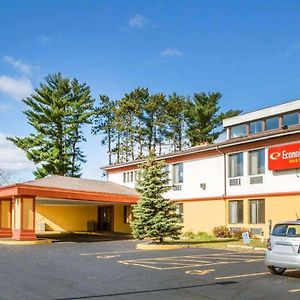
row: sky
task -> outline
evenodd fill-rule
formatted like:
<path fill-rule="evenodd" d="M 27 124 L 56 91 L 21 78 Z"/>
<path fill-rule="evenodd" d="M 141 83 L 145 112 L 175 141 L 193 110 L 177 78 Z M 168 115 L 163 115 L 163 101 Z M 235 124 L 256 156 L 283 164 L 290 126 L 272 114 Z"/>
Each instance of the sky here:
<path fill-rule="evenodd" d="M 6 136 L 25 136 L 34 132 L 23 113 L 26 107 L 22 99 L 32 94 L 48 74 L 61 72 L 64 76 L 77 79 L 88 84 L 97 103 L 99 94 L 104 94 L 115 100 L 137 87 L 147 87 L 151 93 L 163 92 L 167 95 L 173 92 L 187 96 L 197 92 L 221 92 L 223 96 L 220 101 L 221 110 L 240 109 L 247 112 L 293 100 L 300 99 L 300 1 L 294 0 L 251 1 L 177 0 L 164 1 L 160 0 L 143 1 L 89 0 L 26 0 L 0 0 L 0 168 L 10 170 L 26 181 L 33 178 L 32 172 L 34 165 L 27 160 L 24 153 L 6 140 Z M 108 160 L 105 148 L 100 145 L 100 137 L 90 135 L 90 128 L 86 127 L 84 131 L 88 141 L 81 145 L 88 161 L 83 166 L 82 177 L 101 179 L 100 167 L 106 165 Z"/>

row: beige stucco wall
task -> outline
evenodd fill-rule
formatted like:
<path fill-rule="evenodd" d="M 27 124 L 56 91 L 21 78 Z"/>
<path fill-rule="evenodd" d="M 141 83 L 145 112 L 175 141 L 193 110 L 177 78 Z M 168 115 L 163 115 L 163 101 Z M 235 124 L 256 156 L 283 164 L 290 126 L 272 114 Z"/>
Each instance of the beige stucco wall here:
<path fill-rule="evenodd" d="M 117 205 L 114 205 L 114 230 L 115 232 L 119 232 L 130 233 L 131 231 L 131 229 L 129 223 L 124 223 L 124 205 L 119 204 L 115 204 Z"/>
<path fill-rule="evenodd" d="M 183 202 L 183 219 L 184 217 L 183 226 L 184 224 L 183 232 L 190 231 L 196 232 L 200 231 L 205 232 L 212 232 L 213 228 L 217 226 L 225 226 L 225 200 L 208 200 L 206 201 L 199 201 Z"/>
<path fill-rule="evenodd" d="M 254 228 L 262 228 L 264 235 L 264 237 L 268 237 L 269 233 L 269 219 L 271 222 L 272 226 L 279 222 L 290 220 L 296 220 L 297 216 L 296 215 L 297 213 L 300 218 L 300 194 L 295 196 L 282 196 L 272 197 L 246 198 L 242 198 L 243 204 L 244 222 L 239 224 L 229 224 L 228 217 L 226 220 L 226 225 L 229 227 Z M 261 224 L 250 224 L 249 220 L 250 220 L 249 200 L 253 200 L 256 199 L 265 199 L 265 223 Z M 226 215 L 228 215 L 228 202 L 231 200 L 226 200 Z"/>
<path fill-rule="evenodd" d="M 74 206 L 40 205 L 36 205 L 36 230 L 39 231 L 39 223 L 46 223 L 46 230 L 63 231 L 87 231 L 87 221 L 92 220 L 97 221 L 97 206 Z"/>

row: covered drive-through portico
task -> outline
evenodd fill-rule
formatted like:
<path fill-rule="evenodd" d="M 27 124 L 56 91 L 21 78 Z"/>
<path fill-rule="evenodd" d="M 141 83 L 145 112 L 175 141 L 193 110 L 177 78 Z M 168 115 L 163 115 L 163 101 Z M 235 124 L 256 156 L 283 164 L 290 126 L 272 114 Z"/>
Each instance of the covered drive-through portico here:
<path fill-rule="evenodd" d="M 138 195 L 135 190 L 107 181 L 92 180 L 59 176 L 50 177 L 29 182 L 0 187 L 0 238 L 11 238 L 15 240 L 35 240 L 37 231 L 43 230 L 54 231 L 88 231 L 88 222 L 92 220 L 96 225 L 96 230 L 108 230 L 119 232 L 130 232 L 130 228 L 125 216 L 130 210 L 130 205 L 136 203 L 138 199 Z"/>

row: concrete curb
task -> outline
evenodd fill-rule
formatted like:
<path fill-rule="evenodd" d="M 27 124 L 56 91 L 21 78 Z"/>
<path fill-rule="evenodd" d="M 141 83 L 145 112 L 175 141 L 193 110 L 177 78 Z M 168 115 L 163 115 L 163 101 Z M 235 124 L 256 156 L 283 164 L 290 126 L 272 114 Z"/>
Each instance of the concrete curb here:
<path fill-rule="evenodd" d="M 39 239 L 37 240 L 30 241 L 26 241 L 8 240 L 0 240 L 0 245 L 28 245 L 47 244 L 51 244 L 54 242 L 50 239 Z"/>
<path fill-rule="evenodd" d="M 250 246 L 236 245 L 226 245 L 226 248 L 228 248 L 240 250 L 249 250 L 257 252 L 261 252 L 263 253 L 267 250 L 264 248 L 254 247 Z"/>
<path fill-rule="evenodd" d="M 137 250 L 169 250 L 178 249 L 191 248 L 196 246 L 188 245 L 176 245 L 158 244 L 137 244 L 136 247 Z"/>

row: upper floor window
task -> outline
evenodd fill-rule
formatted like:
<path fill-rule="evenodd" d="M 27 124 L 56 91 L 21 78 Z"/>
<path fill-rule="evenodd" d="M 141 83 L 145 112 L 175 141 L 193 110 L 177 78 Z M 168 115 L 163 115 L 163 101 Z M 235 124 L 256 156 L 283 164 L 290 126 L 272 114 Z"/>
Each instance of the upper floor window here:
<path fill-rule="evenodd" d="M 271 130 L 280 128 L 279 127 L 279 117 L 277 116 L 275 117 L 267 118 L 266 121 L 266 130 Z"/>
<path fill-rule="evenodd" d="M 173 184 L 183 183 L 183 163 L 177 163 L 179 164 L 174 164 L 173 167 Z"/>
<path fill-rule="evenodd" d="M 295 113 L 284 114 L 283 117 L 283 127 L 284 125 L 288 126 L 291 126 L 299 124 L 299 116 L 298 112 L 293 112 Z"/>
<path fill-rule="evenodd" d="M 249 126 L 249 130 L 250 134 L 254 134 L 262 132 L 262 122 L 261 120 L 257 120 L 259 121 L 250 122 Z"/>
<path fill-rule="evenodd" d="M 231 127 L 230 136 L 232 138 L 244 136 L 246 135 L 246 125 L 244 124 L 240 124 L 242 125 L 236 125 L 238 126 Z"/>
<path fill-rule="evenodd" d="M 137 181 L 139 175 L 138 171 L 131 171 L 127 172 L 124 172 L 123 175 L 123 183 L 133 182 Z"/>
<path fill-rule="evenodd" d="M 265 151 L 264 149 L 261 149 L 257 150 L 249 151 L 249 175 L 253 175 L 264 174 L 265 172 Z"/>
<path fill-rule="evenodd" d="M 240 153 L 230 154 L 229 157 L 229 177 L 234 177 L 243 176 L 243 154 L 241 151 Z"/>

